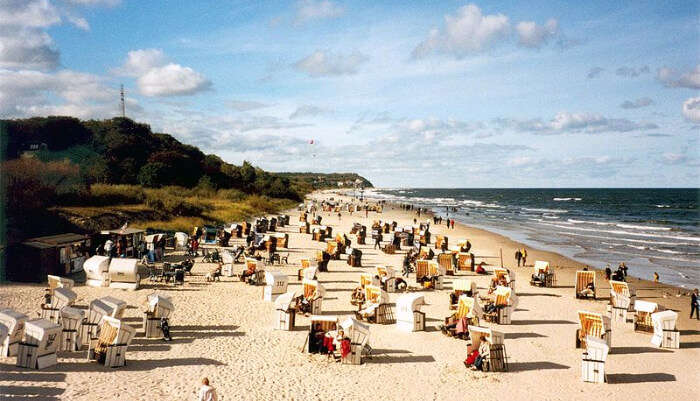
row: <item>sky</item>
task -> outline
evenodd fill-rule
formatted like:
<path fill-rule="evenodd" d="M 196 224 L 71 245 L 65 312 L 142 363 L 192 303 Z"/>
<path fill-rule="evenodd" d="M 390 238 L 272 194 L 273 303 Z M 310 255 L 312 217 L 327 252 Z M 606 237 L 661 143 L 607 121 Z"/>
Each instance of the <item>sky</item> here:
<path fill-rule="evenodd" d="M 270 171 L 357 172 L 381 187 L 700 187 L 700 3 L 696 1 L 600 1 L 578 2 L 348 1 L 322 0 L 266 1 L 0 0 L 0 118 L 58 115 L 103 119 L 120 115 L 119 86 L 125 85 L 127 116 L 239 165 L 244 159 Z"/>

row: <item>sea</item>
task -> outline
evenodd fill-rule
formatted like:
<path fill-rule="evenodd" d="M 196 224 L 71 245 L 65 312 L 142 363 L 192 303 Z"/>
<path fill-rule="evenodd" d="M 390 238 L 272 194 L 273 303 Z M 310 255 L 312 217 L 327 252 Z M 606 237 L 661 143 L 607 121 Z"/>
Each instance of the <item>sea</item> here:
<path fill-rule="evenodd" d="M 629 276 L 652 280 L 653 273 L 658 272 L 661 282 L 692 289 L 700 286 L 700 228 L 699 189 L 444 189 L 406 188 L 384 189 L 371 188 L 364 191 L 365 198 L 409 203 L 427 208 L 440 215 L 468 225 L 500 234 L 529 246 L 559 253 L 590 266 L 603 269 L 609 264 L 614 271 L 620 262 L 625 262 L 629 269 Z"/>

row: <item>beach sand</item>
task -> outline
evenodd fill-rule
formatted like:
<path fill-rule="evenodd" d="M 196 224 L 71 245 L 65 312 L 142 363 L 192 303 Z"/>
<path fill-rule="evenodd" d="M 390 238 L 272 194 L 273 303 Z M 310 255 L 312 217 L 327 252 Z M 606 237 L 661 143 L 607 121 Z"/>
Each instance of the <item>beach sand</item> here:
<path fill-rule="evenodd" d="M 274 331 L 275 314 L 272 303 L 262 301 L 263 287 L 253 287 L 227 277 L 216 283 L 205 283 L 203 274 L 213 266 L 198 262 L 182 287 L 145 284 L 137 291 L 77 286 L 78 305 L 87 305 L 92 299 L 111 294 L 130 303 L 124 318 L 140 332 L 127 352 L 127 366 L 113 369 L 85 360 L 85 353 L 59 354 L 59 365 L 39 371 L 15 368 L 15 358 L 0 358 L 0 399 L 127 400 L 195 400 L 201 377 L 208 377 L 222 400 L 404 400 L 575 400 L 608 399 L 623 400 L 700 399 L 696 388 L 700 380 L 700 322 L 688 319 L 690 297 L 676 297 L 676 287 L 631 279 L 638 296 L 679 312 L 678 328 L 681 332 L 681 350 L 656 349 L 650 342 L 651 334 L 634 333 L 631 323 L 613 326 L 611 353 L 605 366 L 610 384 L 594 384 L 581 382 L 581 349 L 575 349 L 575 332 L 578 326 L 577 310 L 605 312 L 609 293 L 603 273 L 598 272 L 598 301 L 575 300 L 574 293 L 574 271 L 582 265 L 557 254 L 528 248 L 528 267 L 515 268 L 514 250 L 524 246 L 493 233 L 457 224 L 453 231 L 443 226 L 431 226 L 432 234 L 446 234 L 453 245 L 460 238 L 469 238 L 476 256 L 497 256 L 503 251 L 505 265 L 516 272 L 516 288 L 520 301 L 511 325 L 483 324 L 504 332 L 510 371 L 499 373 L 474 372 L 463 367 L 467 342 L 442 335 L 437 327 L 450 313 L 448 291 L 425 291 L 427 327 L 425 332 L 404 333 L 392 325 L 371 325 L 372 357 L 359 366 L 345 365 L 302 352 L 310 320 L 298 314 L 296 332 Z M 363 252 L 363 268 L 350 268 L 344 259 L 329 262 L 329 271 L 317 274 L 327 291 L 323 304 L 324 314 L 347 317 L 356 309 L 350 303 L 350 293 L 358 284 L 360 272 L 373 272 L 376 265 L 390 265 L 400 270 L 403 252 L 388 256 L 370 245 L 358 246 Z M 173 342 L 141 337 L 141 302 L 154 291 L 172 296 L 176 309 L 170 320 Z M 311 235 L 297 233 L 298 212 L 290 211 L 290 225 L 279 230 L 290 234 L 288 265 L 268 267 L 289 274 L 289 290 L 302 288 L 295 275 L 301 258 L 325 248 L 325 243 L 311 241 Z M 13 284 L 0 286 L 0 307 L 10 307 L 36 317 L 43 295 L 43 285 Z M 375 218 L 409 225 L 415 215 L 389 206 L 382 214 L 344 213 L 340 222 L 336 213 L 322 213 L 323 223 L 333 226 L 335 233 L 348 233 L 353 221 L 369 226 Z M 542 259 L 557 267 L 557 288 L 535 288 L 528 284 L 533 262 Z M 467 277 L 476 281 L 482 294 L 490 277 L 462 273 L 445 279 L 447 289 L 454 278 Z M 316 193 L 311 196 L 321 199 L 338 194 Z M 401 294 L 389 294 L 392 303 Z M 497 259 L 488 259 L 493 264 L 501 264 Z M 673 294 L 664 299 L 664 291 Z"/>

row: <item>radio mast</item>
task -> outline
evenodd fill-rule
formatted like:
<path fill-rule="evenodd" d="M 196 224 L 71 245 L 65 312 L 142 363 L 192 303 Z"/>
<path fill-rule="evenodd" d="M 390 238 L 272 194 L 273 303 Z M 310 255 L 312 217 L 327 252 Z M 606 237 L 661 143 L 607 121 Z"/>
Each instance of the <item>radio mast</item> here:
<path fill-rule="evenodd" d="M 120 87 L 120 97 L 121 113 L 123 118 L 125 118 L 126 117 L 125 112 L 125 105 L 124 88 L 123 83 Z"/>

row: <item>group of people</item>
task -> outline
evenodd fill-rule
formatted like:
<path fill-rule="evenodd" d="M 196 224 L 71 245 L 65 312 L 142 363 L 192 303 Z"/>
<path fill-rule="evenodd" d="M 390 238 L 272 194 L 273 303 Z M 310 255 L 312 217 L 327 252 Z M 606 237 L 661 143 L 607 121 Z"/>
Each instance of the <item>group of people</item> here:
<path fill-rule="evenodd" d="M 323 331 L 321 323 L 315 323 L 310 332 L 308 340 L 309 344 L 309 352 L 314 353 L 327 354 L 329 359 L 333 357 L 336 350 L 340 349 L 340 358 L 336 361 L 339 361 L 346 357 L 351 351 L 351 342 L 349 337 L 347 337 L 342 329 Z"/>
<path fill-rule="evenodd" d="M 625 282 L 628 274 L 628 268 L 624 262 L 619 264 L 619 265 L 616 271 L 613 273 L 609 265 L 606 266 L 605 271 L 606 279 L 608 280 L 621 281 Z"/>
<path fill-rule="evenodd" d="M 517 264 L 518 267 L 520 267 L 522 261 L 522 267 L 526 266 L 527 254 L 527 250 L 524 248 L 520 249 L 516 249 L 515 253 L 515 257 Z"/>

